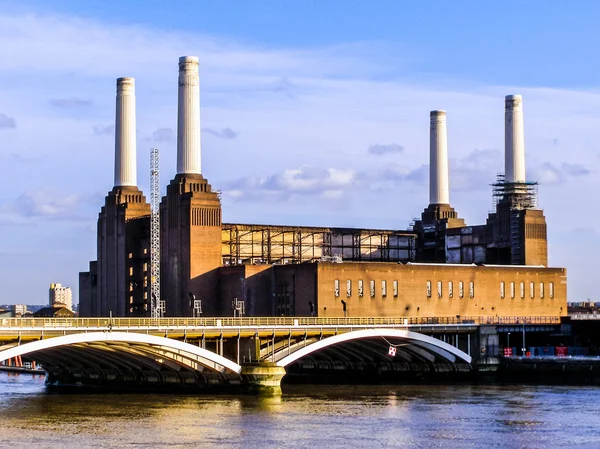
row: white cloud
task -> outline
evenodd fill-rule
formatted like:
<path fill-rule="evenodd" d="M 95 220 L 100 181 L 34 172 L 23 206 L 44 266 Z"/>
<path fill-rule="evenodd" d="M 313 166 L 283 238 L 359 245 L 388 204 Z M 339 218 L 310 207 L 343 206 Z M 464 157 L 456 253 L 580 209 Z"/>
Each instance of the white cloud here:
<path fill-rule="evenodd" d="M 52 216 L 65 219 L 71 217 L 81 199 L 78 195 L 72 194 L 63 194 L 53 189 L 42 189 L 24 193 L 19 196 L 14 203 L 15 210 L 22 216 L 27 217 Z"/>
<path fill-rule="evenodd" d="M 157 128 L 152 134 L 152 140 L 156 141 L 157 142 L 170 142 L 174 141 L 175 137 L 175 134 L 173 130 L 169 128 Z"/>
<path fill-rule="evenodd" d="M 110 124 L 112 125 L 95 125 L 93 128 L 94 133 L 97 135 L 114 135 L 115 131 L 115 127 L 114 124 Z"/>
<path fill-rule="evenodd" d="M 84 99 L 73 97 L 69 98 L 58 98 L 50 100 L 50 104 L 55 107 L 62 109 L 73 109 L 92 105 L 92 99 Z"/>
<path fill-rule="evenodd" d="M 292 195 L 301 195 L 322 196 L 326 198 L 340 197 L 344 189 L 354 183 L 356 179 L 356 173 L 352 170 L 344 170 L 332 168 L 324 169 L 312 166 L 304 166 L 299 168 L 284 169 L 281 173 L 270 175 L 262 178 L 256 177 L 246 177 L 231 181 L 227 185 L 228 189 L 226 191 L 230 197 L 240 199 L 261 200 L 266 195 L 275 195 L 283 198 Z"/>
<path fill-rule="evenodd" d="M 380 144 L 376 144 L 369 146 L 368 151 L 369 153 L 380 156 L 381 155 L 397 153 L 401 153 L 404 149 L 401 145 L 395 144 L 386 144 L 388 145 Z"/>
<path fill-rule="evenodd" d="M 533 174 L 531 179 L 534 179 L 542 185 L 562 184 L 572 177 L 581 177 L 589 174 L 590 172 L 587 168 L 580 164 L 563 163 L 557 166 L 548 162 L 542 164 L 538 167 L 536 167 L 532 170 Z"/>
<path fill-rule="evenodd" d="M 12 117 L 8 116 L 7 114 L 1 113 L 0 114 L 0 129 L 7 129 L 16 128 L 16 120 Z"/>
<path fill-rule="evenodd" d="M 233 139 L 237 137 L 238 133 L 234 131 L 230 128 L 224 128 L 220 130 L 218 130 L 210 128 L 204 128 L 203 127 L 202 132 L 209 134 L 222 139 Z"/>

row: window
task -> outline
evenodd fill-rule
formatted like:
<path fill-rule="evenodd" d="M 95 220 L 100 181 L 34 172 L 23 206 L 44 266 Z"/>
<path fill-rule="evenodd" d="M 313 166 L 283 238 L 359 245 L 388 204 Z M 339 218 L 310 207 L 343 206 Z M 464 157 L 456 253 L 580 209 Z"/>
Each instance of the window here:
<path fill-rule="evenodd" d="M 370 296 L 371 298 L 375 297 L 375 280 L 371 280 L 370 283 Z"/>
<path fill-rule="evenodd" d="M 430 298 L 432 293 L 431 290 L 431 281 L 427 281 L 426 285 L 426 289 L 427 297 Z"/>
<path fill-rule="evenodd" d="M 338 279 L 337 278 L 334 282 L 334 291 L 335 297 L 339 297 L 340 293 L 340 284 Z"/>
<path fill-rule="evenodd" d="M 550 282 L 549 285 L 549 295 L 552 300 L 554 297 L 554 282 Z"/>
<path fill-rule="evenodd" d="M 129 275 L 132 276 L 133 276 L 133 267 L 130 267 L 129 270 Z"/>
<path fill-rule="evenodd" d="M 512 282 L 510 283 L 511 297 L 511 298 L 515 299 L 515 284 L 516 283 Z"/>
<path fill-rule="evenodd" d="M 534 282 L 530 282 L 530 297 L 533 299 L 535 296 L 535 284 Z"/>
<path fill-rule="evenodd" d="M 381 283 L 382 293 L 382 297 L 386 297 L 387 295 L 387 284 L 386 280 L 382 280 Z"/>
<path fill-rule="evenodd" d="M 358 293 L 359 297 L 363 297 L 364 290 L 363 289 L 363 280 L 358 280 Z"/>
<path fill-rule="evenodd" d="M 542 281 L 539 286 L 539 290 L 540 298 L 544 299 L 544 284 Z"/>
<path fill-rule="evenodd" d="M 399 281 L 395 280 L 393 282 L 393 295 L 394 297 L 398 297 L 398 282 Z"/>
<path fill-rule="evenodd" d="M 352 291 L 352 282 L 351 280 L 347 280 L 346 283 L 346 293 L 347 297 L 351 297 Z"/>
<path fill-rule="evenodd" d="M 443 281 L 438 281 L 437 285 L 438 293 L 437 292 L 438 298 L 442 298 L 443 292 L 442 287 L 443 289 L 442 282 Z"/>
<path fill-rule="evenodd" d="M 520 293 L 521 299 L 524 299 L 525 295 L 525 284 L 526 283 L 522 282 L 520 284 Z"/>
<path fill-rule="evenodd" d="M 462 298 L 464 297 L 464 285 L 463 281 L 460 281 L 459 284 L 459 297 Z"/>
<path fill-rule="evenodd" d="M 469 292 L 470 298 L 474 298 L 475 294 L 474 286 L 474 282 L 472 281 L 470 281 L 469 288 Z"/>
<path fill-rule="evenodd" d="M 500 296 L 503 300 L 505 297 L 505 284 L 502 280 L 502 282 L 500 282 Z"/>
<path fill-rule="evenodd" d="M 451 281 L 449 282 L 448 283 L 448 297 L 451 298 L 453 297 L 453 282 Z"/>

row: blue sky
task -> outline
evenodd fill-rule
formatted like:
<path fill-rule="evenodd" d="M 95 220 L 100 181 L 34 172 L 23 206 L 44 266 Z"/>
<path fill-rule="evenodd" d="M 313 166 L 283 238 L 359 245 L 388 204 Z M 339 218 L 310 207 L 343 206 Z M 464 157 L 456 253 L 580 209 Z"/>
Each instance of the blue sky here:
<path fill-rule="evenodd" d="M 519 93 L 524 95 L 528 179 L 540 181 L 539 198 L 548 220 L 550 265 L 569 269 L 569 300 L 598 300 L 594 278 L 600 246 L 600 209 L 594 205 L 600 156 L 596 131 L 600 118 L 599 65 L 597 61 L 599 2 L 513 2 L 287 1 L 44 1 L 0 1 L 0 233 L 0 267 L 4 287 L 0 303 L 44 303 L 50 282 L 60 282 L 77 289 L 77 276 L 95 256 L 95 223 L 106 192 L 111 189 L 113 179 L 115 78 L 126 75 L 136 77 L 138 116 L 138 181 L 147 193 L 149 147 L 160 146 L 162 186 L 174 176 L 177 57 L 183 55 L 200 56 L 203 171 L 215 188 L 223 191 L 224 219 L 229 222 L 404 228 L 427 206 L 428 114 L 431 109 L 448 110 L 451 192 L 451 202 L 468 224 L 483 224 L 492 204 L 489 185 L 503 168 L 503 96 Z"/>

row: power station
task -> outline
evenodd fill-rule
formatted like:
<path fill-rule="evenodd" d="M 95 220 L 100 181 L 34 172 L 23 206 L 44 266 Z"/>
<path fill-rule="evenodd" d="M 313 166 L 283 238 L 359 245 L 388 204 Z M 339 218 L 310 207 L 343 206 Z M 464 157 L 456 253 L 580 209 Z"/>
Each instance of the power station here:
<path fill-rule="evenodd" d="M 565 268 L 548 268 L 546 220 L 537 203 L 537 184 L 526 179 L 522 97 L 510 94 L 505 100 L 505 171 L 493 184 L 495 210 L 482 225 L 467 225 L 450 203 L 446 111 L 430 112 L 430 202 L 411 230 L 389 230 L 222 223 L 221 199 L 201 171 L 200 109 L 198 57 L 179 58 L 177 149 L 177 171 L 159 204 L 153 177 L 153 207 L 148 204 L 136 181 L 135 91 L 133 78 L 117 79 L 115 142 L 115 181 L 98 216 L 97 261 L 90 262 L 89 271 L 80 273 L 80 316 L 156 316 L 267 316 L 472 317 L 565 316 L 567 312 Z M 161 260 L 152 259 L 153 245 Z M 160 292 L 151 290 L 159 279 Z"/>

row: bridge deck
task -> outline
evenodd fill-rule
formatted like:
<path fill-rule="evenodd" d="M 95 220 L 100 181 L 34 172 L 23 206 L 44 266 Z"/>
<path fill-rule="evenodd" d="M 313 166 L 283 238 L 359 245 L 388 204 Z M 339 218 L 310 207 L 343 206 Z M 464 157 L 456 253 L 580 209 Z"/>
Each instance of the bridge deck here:
<path fill-rule="evenodd" d="M 0 320 L 0 344 L 18 340 L 23 342 L 44 338 L 83 332 L 108 331 L 134 332 L 166 336 L 173 338 L 242 338 L 257 337 L 264 338 L 296 336 L 329 336 L 351 331 L 373 327 L 403 329 L 429 334 L 456 333 L 473 333 L 479 325 L 491 325 L 528 324 L 535 325 L 560 324 L 560 317 L 388 317 L 351 317 L 347 318 L 335 317 L 331 318 L 315 317 L 216 317 L 212 318 L 163 318 L 159 319 L 145 318 L 17 318 Z"/>

